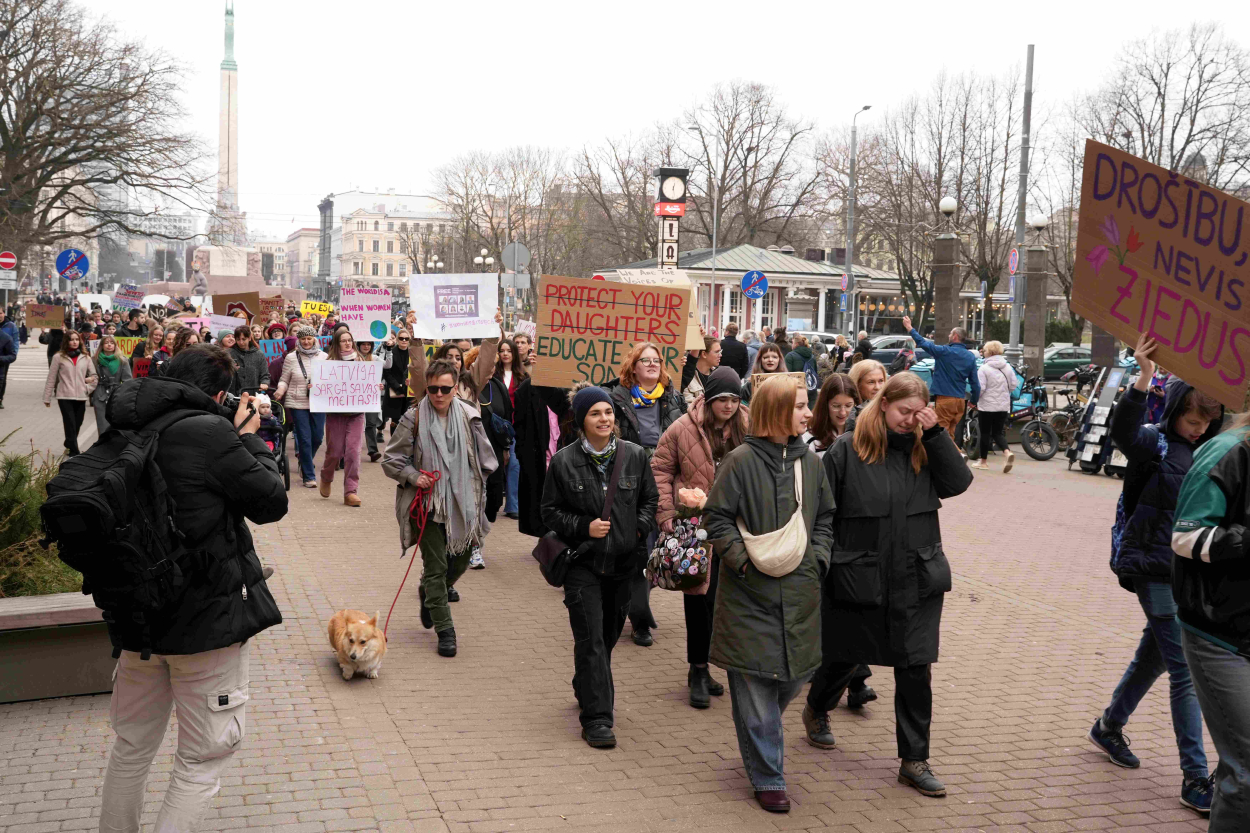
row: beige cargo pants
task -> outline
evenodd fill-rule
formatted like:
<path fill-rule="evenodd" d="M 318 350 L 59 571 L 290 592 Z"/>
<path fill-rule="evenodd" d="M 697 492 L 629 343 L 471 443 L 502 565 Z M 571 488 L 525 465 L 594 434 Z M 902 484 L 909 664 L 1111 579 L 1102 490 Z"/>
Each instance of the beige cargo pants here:
<path fill-rule="evenodd" d="M 220 786 L 220 775 L 232 754 L 239 748 L 245 733 L 245 712 L 249 686 L 248 643 L 237 643 L 228 647 L 191 655 L 152 655 L 148 661 L 141 661 L 137 652 L 124 651 L 118 661 L 110 712 L 112 726 L 117 736 L 105 774 L 100 829 L 103 833 L 135 833 L 139 831 L 148 773 L 168 726 L 171 709 L 176 707 L 178 722 L 177 745 L 169 784 L 154 829 L 156 833 L 180 833 L 194 829 Z"/>

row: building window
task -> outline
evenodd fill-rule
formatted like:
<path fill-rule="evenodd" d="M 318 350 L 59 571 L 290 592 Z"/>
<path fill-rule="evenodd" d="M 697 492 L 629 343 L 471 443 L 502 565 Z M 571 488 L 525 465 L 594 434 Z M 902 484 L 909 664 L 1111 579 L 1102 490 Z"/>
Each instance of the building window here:
<path fill-rule="evenodd" d="M 379 263 L 375 262 L 371 264 L 371 272 L 372 276 L 379 276 Z"/>
<path fill-rule="evenodd" d="M 394 277 L 394 264 L 389 261 L 386 265 L 386 277 Z"/>
<path fill-rule="evenodd" d="M 354 268 L 353 273 L 357 275 L 361 274 L 361 262 L 354 262 L 353 265 Z"/>
<path fill-rule="evenodd" d="M 761 300 L 761 326 L 774 327 L 774 319 L 775 297 L 774 292 L 770 291 L 765 293 Z"/>
<path fill-rule="evenodd" d="M 387 240 L 387 253 L 394 253 L 394 240 Z"/>
<path fill-rule="evenodd" d="M 426 226 L 426 230 L 427 234 L 432 234 L 433 232 L 433 224 L 431 223 L 427 223 Z"/>
<path fill-rule="evenodd" d="M 373 224 L 373 230 L 378 232 L 379 228 L 379 221 L 375 220 Z"/>
<path fill-rule="evenodd" d="M 401 222 L 400 225 L 400 231 L 402 232 L 406 232 L 407 230 L 407 223 L 405 222 Z"/>
<path fill-rule="evenodd" d="M 380 252 L 380 241 L 376 240 L 372 240 L 372 252 Z"/>
<path fill-rule="evenodd" d="M 364 243 L 363 239 L 358 239 L 358 251 L 363 253 L 364 249 Z"/>
<path fill-rule="evenodd" d="M 726 293 L 728 296 L 728 321 L 725 323 L 736 323 L 741 329 L 743 326 L 743 296 L 741 292 L 735 291 L 732 287 L 728 287 Z"/>
<path fill-rule="evenodd" d="M 356 225 L 357 231 L 361 231 L 365 230 L 365 221 L 357 221 Z"/>
<path fill-rule="evenodd" d="M 439 234 L 441 235 L 445 233 L 445 224 L 439 224 L 438 229 Z"/>
<path fill-rule="evenodd" d="M 395 229 L 394 228 L 394 222 L 388 222 L 387 231 L 392 233 Z"/>
<path fill-rule="evenodd" d="M 406 262 L 400 262 L 399 267 L 399 277 L 406 277 Z"/>
<path fill-rule="evenodd" d="M 400 249 L 401 253 L 408 253 L 408 245 L 406 240 L 400 240 Z"/>

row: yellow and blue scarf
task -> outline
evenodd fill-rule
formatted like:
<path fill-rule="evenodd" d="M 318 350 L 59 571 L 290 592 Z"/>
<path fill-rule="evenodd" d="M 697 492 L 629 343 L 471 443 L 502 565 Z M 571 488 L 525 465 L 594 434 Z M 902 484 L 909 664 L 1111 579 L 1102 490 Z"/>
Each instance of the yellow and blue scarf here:
<path fill-rule="evenodd" d="M 659 398 L 663 396 L 665 389 L 662 383 L 657 382 L 655 388 L 649 392 L 645 392 L 636 384 L 632 387 L 631 392 L 632 403 L 635 408 L 649 408 L 654 407 Z"/>

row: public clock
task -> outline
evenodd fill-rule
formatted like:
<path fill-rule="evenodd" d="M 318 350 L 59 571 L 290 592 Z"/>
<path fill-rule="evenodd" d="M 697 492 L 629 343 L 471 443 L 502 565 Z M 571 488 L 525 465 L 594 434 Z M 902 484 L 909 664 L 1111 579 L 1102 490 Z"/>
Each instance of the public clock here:
<path fill-rule="evenodd" d="M 683 180 L 676 176 L 669 176 L 663 180 L 661 188 L 663 196 L 670 201 L 675 201 L 681 199 L 685 193 L 685 184 Z"/>

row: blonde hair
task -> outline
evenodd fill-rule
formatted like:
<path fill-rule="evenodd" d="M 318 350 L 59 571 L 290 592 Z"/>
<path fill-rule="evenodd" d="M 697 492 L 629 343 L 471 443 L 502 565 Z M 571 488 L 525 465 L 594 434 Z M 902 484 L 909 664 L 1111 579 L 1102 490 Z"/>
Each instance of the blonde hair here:
<path fill-rule="evenodd" d="M 846 348 L 850 346 L 849 345 L 845 336 L 841 334 L 837 334 L 835 338 L 835 342 L 837 346 Z"/>
<path fill-rule="evenodd" d="M 855 386 L 857 391 L 860 391 L 861 383 L 864 378 L 876 371 L 880 371 L 884 379 L 888 379 L 888 374 L 883 364 L 873 359 L 862 358 L 861 353 L 861 360 L 853 363 L 848 375 Z"/>
<path fill-rule="evenodd" d="M 791 435 L 796 397 L 800 389 L 799 379 L 783 374 L 772 374 L 765 379 L 753 393 L 750 406 L 750 435 L 758 437 L 767 437 L 785 435 Z"/>
<path fill-rule="evenodd" d="M 807 338 L 800 334 L 795 334 L 790 337 L 791 347 L 805 346 L 809 346 L 809 342 Z"/>
<path fill-rule="evenodd" d="M 999 340 L 992 340 L 984 343 L 982 347 L 982 355 L 985 357 L 1004 354 L 1004 346 Z"/>
<path fill-rule="evenodd" d="M 927 404 L 929 400 L 929 390 L 924 381 L 917 375 L 911 372 L 902 372 L 890 378 L 878 394 L 858 416 L 854 432 L 853 447 L 860 460 L 869 465 L 884 461 L 886 456 L 888 430 L 885 418 L 885 406 L 904 399 L 917 398 Z M 921 441 L 922 429 L 918 422 L 913 432 L 915 437 L 911 456 L 912 468 L 917 474 L 927 462 L 927 454 Z"/>

